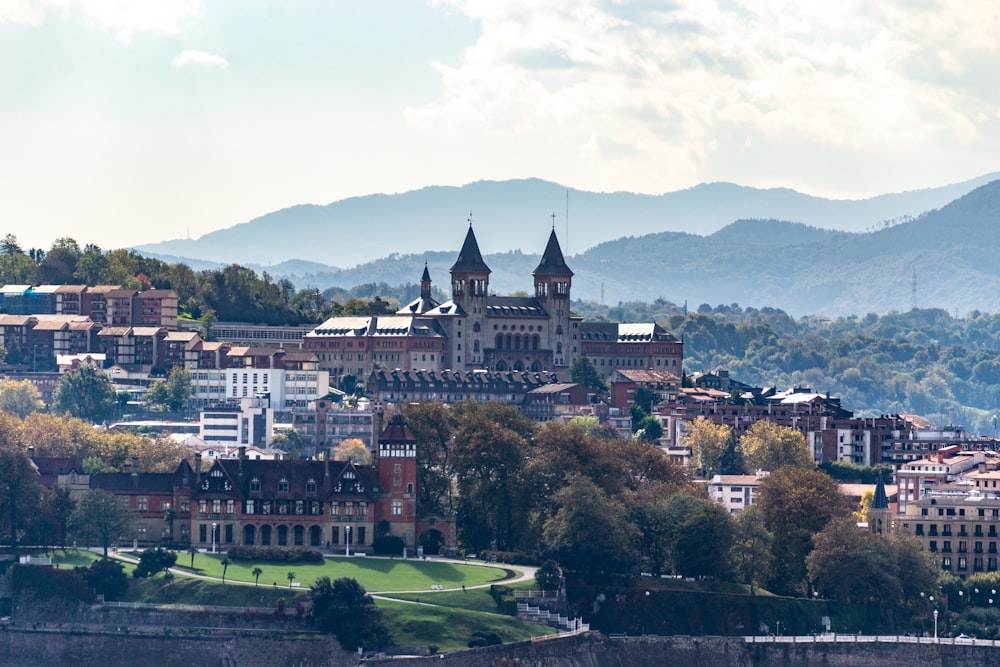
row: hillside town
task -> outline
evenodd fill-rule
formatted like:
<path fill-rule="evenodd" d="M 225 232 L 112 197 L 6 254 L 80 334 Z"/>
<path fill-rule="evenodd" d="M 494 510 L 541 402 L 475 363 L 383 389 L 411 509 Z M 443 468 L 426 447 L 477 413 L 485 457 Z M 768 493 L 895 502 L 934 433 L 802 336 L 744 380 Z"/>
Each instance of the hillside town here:
<path fill-rule="evenodd" d="M 311 552 L 310 558 L 372 556 L 464 562 L 469 558 L 554 567 L 562 598 L 515 592 L 516 615 L 531 622 L 555 613 L 560 630 L 594 626 L 613 633 L 650 627 L 669 635 L 686 623 L 663 609 L 652 615 L 576 597 L 596 580 L 632 581 L 646 594 L 667 595 L 672 582 L 728 581 L 818 603 L 873 604 L 885 581 L 898 592 L 885 599 L 896 610 L 866 624 L 924 632 L 929 590 L 944 596 L 950 631 L 978 627 L 980 634 L 1000 634 L 958 611 L 999 578 L 1000 439 L 970 434 L 953 422 L 940 426 L 915 413 L 859 415 L 822 388 L 753 386 L 722 369 L 687 371 L 683 341 L 657 322 L 592 321 L 572 311 L 572 276 L 553 228 L 524 293 L 496 295 L 471 223 L 448 277 L 450 299 L 438 300 L 427 266 L 420 277 L 419 296 L 391 312 L 336 314 L 310 326 L 200 320 L 184 317 L 178 294 L 138 276 L 139 290 L 113 285 L 6 285 L 0 288 L 0 342 L 6 352 L 0 383 L 12 440 L 24 444 L 24 480 L 44 491 L 34 519 L 8 511 L 0 513 L 0 528 L 13 549 L 70 543 L 136 555 L 186 552 L 223 561 L 223 584 L 231 559 Z M 892 562 L 879 585 L 848 575 L 840 565 L 869 558 L 872 539 Z M 121 511 L 125 518 L 99 536 L 80 528 L 81 512 L 99 498 L 113 499 L 110 508 L 86 515 L 88 522 Z M 736 612 L 760 632 L 772 634 L 779 628 L 751 608 Z"/>

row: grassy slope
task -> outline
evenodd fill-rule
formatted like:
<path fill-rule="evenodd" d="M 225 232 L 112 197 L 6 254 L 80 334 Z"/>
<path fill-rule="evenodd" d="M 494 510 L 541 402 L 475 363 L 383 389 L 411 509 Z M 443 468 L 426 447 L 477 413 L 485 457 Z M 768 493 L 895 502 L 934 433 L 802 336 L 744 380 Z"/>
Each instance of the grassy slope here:
<path fill-rule="evenodd" d="M 227 570 L 227 580 L 254 581 L 250 573 L 255 566 L 264 570 L 259 587 L 227 584 L 181 576 L 168 583 L 162 574 L 149 579 L 129 580 L 129 590 L 122 600 L 163 604 L 207 605 L 274 608 L 279 599 L 284 599 L 288 613 L 292 613 L 296 601 L 307 602 L 309 585 L 319 576 L 353 576 L 368 589 L 421 590 L 425 592 L 392 594 L 400 601 L 379 599 L 375 602 L 383 612 L 397 645 L 436 646 L 441 652 L 466 648 L 469 637 L 476 631 L 498 632 L 505 642 L 518 641 L 554 632 L 548 628 L 496 613 L 496 606 L 486 589 L 471 589 L 467 591 L 431 591 L 430 584 L 441 584 L 447 588 L 476 585 L 503 578 L 501 569 L 427 561 L 360 559 L 329 559 L 322 565 L 232 563 Z M 198 554 L 195 558 L 196 573 L 221 578 L 223 554 Z M 86 565 L 100 557 L 85 551 L 55 553 L 55 561 L 63 567 Z M 190 555 L 178 553 L 178 567 L 189 571 Z M 294 571 L 299 586 L 288 589 L 287 571 Z M 428 604 L 411 604 L 401 600 L 419 600 Z M 126 564 L 129 574 L 133 568 Z"/>

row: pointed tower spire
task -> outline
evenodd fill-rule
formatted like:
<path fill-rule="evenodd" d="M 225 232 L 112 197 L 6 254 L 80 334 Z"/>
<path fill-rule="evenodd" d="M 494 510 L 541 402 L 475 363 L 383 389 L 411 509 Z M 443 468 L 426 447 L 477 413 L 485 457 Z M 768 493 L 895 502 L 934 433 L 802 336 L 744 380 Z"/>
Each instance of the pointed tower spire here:
<path fill-rule="evenodd" d="M 553 226 L 545 249 L 542 256 L 539 264 L 531 274 L 536 276 L 541 275 L 571 276 L 574 275 L 567 265 L 565 261 Z"/>
<path fill-rule="evenodd" d="M 892 528 L 892 511 L 889 504 L 882 472 L 880 469 L 872 503 L 868 512 L 868 520 L 869 530 L 876 534 L 888 533 Z"/>
<path fill-rule="evenodd" d="M 878 476 L 877 483 L 871 507 L 869 508 L 872 510 L 888 510 L 889 508 L 888 499 L 883 478 L 883 474 L 880 469 Z"/>
<path fill-rule="evenodd" d="M 491 272 L 489 268 L 485 263 L 482 257 L 470 220 L 470 225 L 465 240 L 461 249 L 457 260 L 450 270 L 451 273 L 460 272 L 487 273 Z"/>
<path fill-rule="evenodd" d="M 425 260 L 425 265 L 420 284 L 421 285 L 421 289 L 420 293 L 421 299 L 431 299 L 431 279 L 427 263 Z"/>

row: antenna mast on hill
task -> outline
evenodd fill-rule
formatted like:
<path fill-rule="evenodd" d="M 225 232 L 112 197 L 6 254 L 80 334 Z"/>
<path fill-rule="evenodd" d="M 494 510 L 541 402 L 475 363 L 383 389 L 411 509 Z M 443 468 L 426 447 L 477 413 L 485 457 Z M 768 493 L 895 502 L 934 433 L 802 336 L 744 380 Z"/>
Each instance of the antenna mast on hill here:
<path fill-rule="evenodd" d="M 566 254 L 569 255 L 569 190 L 567 187 L 566 191 L 565 220 L 566 229 L 564 242 L 566 249 Z"/>

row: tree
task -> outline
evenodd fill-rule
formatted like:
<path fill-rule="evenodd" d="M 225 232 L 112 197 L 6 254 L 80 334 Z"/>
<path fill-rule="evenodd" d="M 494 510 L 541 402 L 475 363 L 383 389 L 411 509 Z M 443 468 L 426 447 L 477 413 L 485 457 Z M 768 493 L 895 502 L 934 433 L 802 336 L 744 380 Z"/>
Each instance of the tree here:
<path fill-rule="evenodd" d="M 877 534 L 858 526 L 854 518 L 839 518 L 832 521 L 814 537 L 815 547 L 807 558 L 808 572 L 818 591 L 825 597 L 849 604 L 877 605 L 887 616 L 905 608 L 915 611 L 921 591 L 935 590 L 938 571 L 930 555 L 922 549 L 919 541 L 910 535 L 890 533 Z"/>
<path fill-rule="evenodd" d="M 183 367 L 174 366 L 166 379 L 156 380 L 150 385 L 146 395 L 150 402 L 164 407 L 171 411 L 179 411 L 193 394 L 194 388 L 189 371 Z"/>
<path fill-rule="evenodd" d="M 576 357 L 570 367 L 570 377 L 573 382 L 584 386 L 596 392 L 601 393 L 606 392 L 608 388 L 607 384 L 598 370 L 586 355 L 582 354 Z"/>
<path fill-rule="evenodd" d="M 17 444 L 8 441 L 0 444 L 0 516 L 10 532 L 10 544 L 13 551 L 17 553 L 18 534 L 28 520 L 39 507 L 43 493 L 37 470 L 25 452 L 16 448 Z"/>
<path fill-rule="evenodd" d="M 454 487 L 449 458 L 453 425 L 449 418 L 447 408 L 441 403 L 406 403 L 402 407 L 401 411 L 417 441 L 417 466 L 420 477 L 420 483 L 417 487 L 417 513 L 421 516 L 449 513 L 454 509 L 453 491 Z"/>
<path fill-rule="evenodd" d="M 0 409 L 16 414 L 22 418 L 32 413 L 44 409 L 44 404 L 41 400 L 37 387 L 29 380 L 15 380 L 3 377 L 0 381 Z"/>
<path fill-rule="evenodd" d="M 116 601 L 128 590 L 128 579 L 124 572 L 124 564 L 108 559 L 94 561 L 88 568 L 78 567 L 73 570 L 80 574 L 86 582 L 97 594 L 102 595 L 106 601 Z"/>
<path fill-rule="evenodd" d="M 709 479 L 720 470 L 722 457 L 728 440 L 733 429 L 726 425 L 716 424 L 706 419 L 697 419 L 686 423 L 683 443 L 691 449 L 692 455 L 691 460 L 704 477 Z"/>
<path fill-rule="evenodd" d="M 133 572 L 133 577 L 137 579 L 150 577 L 162 572 L 167 571 L 176 564 L 177 554 L 171 551 L 157 547 L 156 548 L 144 550 L 140 555 L 139 562 Z"/>
<path fill-rule="evenodd" d="M 731 551 L 731 559 L 737 580 L 749 584 L 751 595 L 755 594 L 756 587 L 766 586 L 770 579 L 772 552 L 771 553 L 772 536 L 768 531 L 759 507 L 755 505 L 751 505 L 736 513 L 734 518 L 735 528 L 734 539 Z"/>
<path fill-rule="evenodd" d="M 99 489 L 91 489 L 83 494 L 69 519 L 69 528 L 72 535 L 85 545 L 100 545 L 103 549 L 103 556 L 107 559 L 109 547 L 131 532 L 134 518 L 128 507 L 124 506 L 111 494 Z"/>
<path fill-rule="evenodd" d="M 289 571 L 286 576 L 286 577 L 289 582 L 289 589 L 293 588 L 292 587 L 292 583 L 296 577 L 295 573 L 293 571 Z"/>
<path fill-rule="evenodd" d="M 199 553 L 197 548 L 193 546 L 188 546 L 187 552 L 190 557 L 190 569 L 194 569 L 194 564 L 195 556 Z"/>
<path fill-rule="evenodd" d="M 562 586 L 564 579 L 562 571 L 556 562 L 548 559 L 536 572 L 535 577 L 536 582 L 540 589 L 544 591 L 552 591 L 559 590 Z"/>
<path fill-rule="evenodd" d="M 457 425 L 450 454 L 451 472 L 457 480 L 457 529 L 466 547 L 477 551 L 491 547 L 503 550 L 517 550 L 534 543 L 533 535 L 525 530 L 531 525 L 529 513 L 531 499 L 523 493 L 522 484 L 529 439 L 535 426 L 514 407 L 493 403 L 476 403 L 468 401 L 451 407 L 451 414 Z"/>
<path fill-rule="evenodd" d="M 348 651 L 353 651 L 361 647 L 371 650 L 383 648 L 391 644 L 391 636 L 383 618 L 382 613 L 363 587 L 355 579 L 343 577 L 331 582 L 328 576 L 317 579 L 310 591 L 311 606 L 309 612 L 310 619 L 317 628 L 324 632 L 334 634 L 343 648 Z"/>
<path fill-rule="evenodd" d="M 710 501 L 703 501 L 675 530 L 674 561 L 680 574 L 691 577 L 703 577 L 728 578 L 730 571 L 729 555 L 733 540 L 734 526 L 728 513 L 722 506 Z"/>
<path fill-rule="evenodd" d="M 259 577 L 263 574 L 263 570 L 258 567 L 254 567 L 251 572 L 251 574 L 255 580 L 255 586 L 259 586 Z"/>
<path fill-rule="evenodd" d="M 102 422 L 113 415 L 116 403 L 115 393 L 108 378 L 95 367 L 88 364 L 84 364 L 60 378 L 54 393 L 54 409 L 58 412 L 68 412 L 71 416 L 94 422 Z"/>
<path fill-rule="evenodd" d="M 648 415 L 638 422 L 638 428 L 635 435 L 640 439 L 648 440 L 654 442 L 659 440 L 663 434 L 663 429 L 662 424 L 656 416 Z"/>
<path fill-rule="evenodd" d="M 272 448 L 278 449 L 286 452 L 288 458 L 293 460 L 310 456 L 314 450 L 313 446 L 303 437 L 302 433 L 299 429 L 292 428 L 285 429 L 275 434 L 271 444 Z"/>
<path fill-rule="evenodd" d="M 371 460 L 371 455 L 366 445 L 360 439 L 354 438 L 348 438 L 338 444 L 335 450 L 334 460 L 341 461 L 348 461 L 358 465 L 368 465 Z"/>
<path fill-rule="evenodd" d="M 632 546 L 638 537 L 638 530 L 627 518 L 625 507 L 618 501 L 607 496 L 601 488 L 588 478 L 574 475 L 565 488 L 555 494 L 554 502 L 559 509 L 544 525 L 543 538 L 556 555 L 559 562 L 569 569 L 584 574 L 627 575 L 635 568 L 635 556 Z"/>
<path fill-rule="evenodd" d="M 747 470 L 754 471 L 759 470 L 774 471 L 783 466 L 795 466 L 803 468 L 815 468 L 815 462 L 802 433 L 790 427 L 780 426 L 767 420 L 758 420 L 740 439 L 740 447 Z"/>
<path fill-rule="evenodd" d="M 206 308 L 199 319 L 197 326 L 197 330 L 205 341 L 212 341 L 212 330 L 218 320 L 215 310 L 211 308 Z"/>
<path fill-rule="evenodd" d="M 812 537 L 825 528 L 831 519 L 848 517 L 853 509 L 849 499 L 843 494 L 835 481 L 819 470 L 786 466 L 771 473 L 760 485 L 755 503 L 759 507 L 766 526 L 773 536 L 772 588 L 779 592 L 787 593 L 794 592 L 808 593 L 806 559 L 812 548 Z"/>
<path fill-rule="evenodd" d="M 231 563 L 230 559 L 227 557 L 222 560 L 221 563 L 223 569 L 222 578 L 222 583 L 224 584 L 228 568 Z"/>

